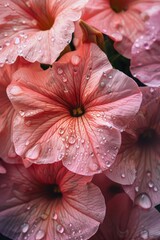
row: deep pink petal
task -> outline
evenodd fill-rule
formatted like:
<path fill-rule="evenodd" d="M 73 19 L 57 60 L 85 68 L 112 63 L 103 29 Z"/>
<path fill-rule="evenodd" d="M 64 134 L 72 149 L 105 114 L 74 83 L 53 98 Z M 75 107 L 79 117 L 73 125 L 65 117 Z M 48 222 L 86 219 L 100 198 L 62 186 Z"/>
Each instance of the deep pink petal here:
<path fill-rule="evenodd" d="M 90 183 L 91 179 L 90 177 L 85 177 L 71 173 L 59 163 L 52 165 L 46 165 L 36 166 L 32 165 L 30 168 L 26 169 L 22 166 L 14 165 L 6 165 L 7 173 L 0 177 L 1 188 L 0 189 L 3 192 L 0 207 L 0 229 L 1 233 L 11 238 L 20 240 L 26 237 L 30 240 L 43 238 L 45 240 L 55 239 L 66 240 L 70 238 L 87 239 L 93 235 L 97 230 L 99 225 L 103 220 L 105 213 L 105 203 L 100 191 L 94 184 Z M 54 191 L 54 184 L 58 185 L 62 195 L 61 197 L 54 197 L 50 191 Z"/>

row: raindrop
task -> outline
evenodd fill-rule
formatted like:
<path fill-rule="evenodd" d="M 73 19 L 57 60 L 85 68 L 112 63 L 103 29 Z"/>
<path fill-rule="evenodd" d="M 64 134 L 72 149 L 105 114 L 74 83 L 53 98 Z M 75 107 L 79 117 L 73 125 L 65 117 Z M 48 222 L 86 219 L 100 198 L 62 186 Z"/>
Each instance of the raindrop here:
<path fill-rule="evenodd" d="M 1 47 L 0 45 L 0 52 L 3 48 L 2 45 Z"/>
<path fill-rule="evenodd" d="M 38 41 L 41 41 L 42 40 L 42 36 L 38 36 Z"/>
<path fill-rule="evenodd" d="M 17 46 L 20 42 L 20 38 L 16 37 L 14 40 L 14 42 Z"/>
<path fill-rule="evenodd" d="M 81 139 L 81 140 L 82 145 L 85 141 L 84 139 Z"/>
<path fill-rule="evenodd" d="M 24 156 L 26 157 L 34 160 L 38 158 L 40 154 L 41 148 L 41 144 L 39 143 L 37 144 L 27 151 L 26 155 Z"/>
<path fill-rule="evenodd" d="M 9 3 L 5 3 L 4 5 L 5 7 L 9 7 Z"/>
<path fill-rule="evenodd" d="M 53 213 L 52 218 L 53 220 L 57 220 L 58 217 L 56 213 Z"/>
<path fill-rule="evenodd" d="M 10 90 L 10 94 L 14 95 L 15 96 L 19 95 L 24 92 L 22 90 L 19 86 L 13 86 Z"/>
<path fill-rule="evenodd" d="M 46 220 L 48 218 L 48 214 L 44 213 L 41 215 L 41 219 L 43 220 Z"/>
<path fill-rule="evenodd" d="M 68 79 L 64 76 L 63 75 L 62 79 L 64 83 L 66 83 Z"/>
<path fill-rule="evenodd" d="M 108 169 L 111 165 L 111 162 L 109 161 L 106 162 L 106 166 Z"/>
<path fill-rule="evenodd" d="M 64 231 L 64 227 L 61 225 L 57 225 L 56 229 L 57 231 L 58 232 L 62 234 Z"/>
<path fill-rule="evenodd" d="M 99 85 L 100 85 L 101 88 L 104 88 L 106 85 L 107 84 L 103 81 L 101 81 Z"/>
<path fill-rule="evenodd" d="M 81 59 L 80 56 L 74 55 L 71 57 L 71 63 L 74 65 L 78 65 L 79 64 Z"/>
<path fill-rule="evenodd" d="M 89 166 L 90 170 L 94 171 L 98 170 L 98 165 L 95 163 L 91 162 Z"/>
<path fill-rule="evenodd" d="M 137 192 L 139 191 L 139 187 L 137 185 L 135 188 L 136 193 Z"/>
<path fill-rule="evenodd" d="M 29 224 L 28 223 L 24 223 L 21 227 L 22 231 L 22 233 L 26 233 L 29 229 Z"/>
<path fill-rule="evenodd" d="M 121 175 L 122 178 L 125 178 L 125 174 L 123 172 Z"/>
<path fill-rule="evenodd" d="M 59 161 L 63 159 L 64 157 L 64 153 L 60 153 L 58 156 L 58 159 Z"/>
<path fill-rule="evenodd" d="M 75 136 L 70 136 L 68 140 L 68 141 L 72 146 L 76 141 L 76 140 Z"/>
<path fill-rule="evenodd" d="M 158 188 L 156 186 L 152 189 L 156 192 L 158 191 Z"/>
<path fill-rule="evenodd" d="M 57 71 L 60 76 L 63 72 L 63 69 L 59 68 L 58 67 Z"/>
<path fill-rule="evenodd" d="M 144 209 L 150 209 L 152 205 L 151 199 L 150 198 L 148 194 L 146 193 L 140 193 L 135 199 L 135 204 L 138 205 Z"/>
<path fill-rule="evenodd" d="M 42 230 L 39 230 L 36 234 L 36 240 L 40 240 L 44 238 L 45 234 L 46 233 Z"/>
<path fill-rule="evenodd" d="M 10 42 L 8 41 L 6 41 L 5 45 L 8 46 L 10 45 Z"/>
<path fill-rule="evenodd" d="M 62 128 L 59 129 L 59 134 L 62 135 L 64 134 L 64 129 Z"/>
<path fill-rule="evenodd" d="M 154 185 L 152 181 L 149 181 L 148 185 L 150 189 L 151 188 L 154 186 Z"/>
<path fill-rule="evenodd" d="M 33 19 L 32 22 L 32 23 L 35 27 L 38 23 L 36 19 Z"/>
<path fill-rule="evenodd" d="M 150 88 L 150 93 L 152 93 L 156 90 L 154 88 Z"/>
<path fill-rule="evenodd" d="M 144 230 L 140 232 L 140 237 L 145 240 L 147 240 L 149 237 L 149 232 L 146 230 Z"/>

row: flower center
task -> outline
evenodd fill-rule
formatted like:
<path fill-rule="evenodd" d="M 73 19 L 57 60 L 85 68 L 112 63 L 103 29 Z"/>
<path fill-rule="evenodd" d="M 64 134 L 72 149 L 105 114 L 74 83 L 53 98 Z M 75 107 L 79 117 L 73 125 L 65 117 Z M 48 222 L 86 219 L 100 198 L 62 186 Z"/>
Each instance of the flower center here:
<path fill-rule="evenodd" d="M 126 11 L 128 7 L 127 2 L 129 1 L 127 0 L 110 0 L 110 5 L 113 11 L 117 13 L 124 11 Z"/>
<path fill-rule="evenodd" d="M 74 117 L 78 117 L 82 116 L 85 112 L 84 107 L 82 106 L 74 108 L 70 111 L 71 116 Z"/>
<path fill-rule="evenodd" d="M 138 140 L 138 144 L 145 146 L 148 145 L 152 145 L 156 143 L 158 138 L 158 136 L 155 130 L 153 129 L 147 129 L 141 134 L 140 135 Z"/>
<path fill-rule="evenodd" d="M 46 185 L 45 188 L 45 194 L 47 198 L 52 199 L 62 198 L 62 193 L 58 185 L 56 184 L 49 184 L 51 185 Z"/>

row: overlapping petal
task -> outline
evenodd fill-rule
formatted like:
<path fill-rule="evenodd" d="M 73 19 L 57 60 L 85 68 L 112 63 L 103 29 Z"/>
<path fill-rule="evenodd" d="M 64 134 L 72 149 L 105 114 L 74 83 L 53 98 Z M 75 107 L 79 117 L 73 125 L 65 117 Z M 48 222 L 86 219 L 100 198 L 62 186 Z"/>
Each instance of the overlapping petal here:
<path fill-rule="evenodd" d="M 16 153 L 14 147 L 12 139 L 12 125 L 14 117 L 16 116 L 16 112 L 6 93 L 7 86 L 11 83 L 13 73 L 20 67 L 28 65 L 29 64 L 25 61 L 19 58 L 20 59 L 17 59 L 16 63 L 12 65 L 4 65 L 4 66 L 0 68 L 0 142 L 1 140 L 0 149 L 0 157 L 4 159 L 2 160 L 8 161 L 12 163 L 17 162 L 17 158 L 20 162 L 20 158 L 18 158 Z"/>
<path fill-rule="evenodd" d="M 27 69 L 23 68 L 14 75 L 14 83 L 8 87 L 8 94 L 14 106 L 19 113 L 14 122 L 14 142 L 17 154 L 33 162 L 42 163 L 49 163 L 62 160 L 64 165 L 72 171 L 87 175 L 92 175 L 109 167 L 113 162 L 115 158 L 121 142 L 120 130 L 125 127 L 129 119 L 137 113 L 141 102 L 141 94 L 135 83 L 125 75 L 118 71 L 113 70 L 104 53 L 94 44 L 86 44 L 74 52 L 67 54 L 52 66 L 52 69 L 37 72 L 34 68 Z"/>
<path fill-rule="evenodd" d="M 26 169 L 21 165 L 6 165 L 7 173 L 0 177 L 1 186 L 0 191 L 4 193 L 1 194 L 0 215 L 0 229 L 1 233 L 11 238 L 20 240 L 26 238 L 29 240 L 36 239 L 42 239 L 46 240 L 55 239 L 65 240 L 75 238 L 79 240 L 83 239 L 87 239 L 97 231 L 99 225 L 103 220 L 105 213 L 105 205 L 103 197 L 99 189 L 94 184 L 90 183 L 92 177 L 86 177 L 74 174 L 70 172 L 60 163 L 56 163 L 51 165 L 32 165 L 30 168 Z"/>
<path fill-rule="evenodd" d="M 147 88 L 142 88 L 143 94 L 143 100 L 142 105 L 139 111 L 136 116 L 129 124 L 124 133 L 122 133 L 122 144 L 118 154 L 114 165 L 112 165 L 112 171 L 107 171 L 106 173 L 109 178 L 122 184 L 133 184 L 124 187 L 125 191 L 130 195 L 132 199 L 135 199 L 135 203 L 139 205 L 144 208 L 149 208 L 159 203 L 159 190 L 160 186 L 159 184 L 160 174 L 159 170 L 160 160 L 160 153 L 159 149 L 160 139 L 159 111 L 160 99 L 159 97 L 160 93 L 159 88 L 149 88 L 145 87 Z"/>
<path fill-rule="evenodd" d="M 31 62 L 37 61 L 41 63 L 52 64 L 71 40 L 74 29 L 74 22 L 80 18 L 81 14 L 81 10 L 87 2 L 87 0 L 79 0 L 73 1 L 69 0 L 65 1 L 64 0 L 60 1 L 52 0 L 51 1 L 45 0 L 39 0 L 41 1 L 33 0 L 26 1 L 24 0 L 10 0 L 8 1 L 2 0 L 0 4 L 1 27 L 0 40 L 0 63 L 12 63 L 16 61 L 17 56 L 23 56 L 27 60 Z"/>
<path fill-rule="evenodd" d="M 150 8 L 155 7 L 155 8 L 159 6 L 160 2 L 159 0 L 131 0 L 127 1 L 101 0 L 97 2 L 96 0 L 90 0 L 86 6 L 83 13 L 82 18 L 85 21 L 89 24 L 95 27 L 105 34 L 112 38 L 115 42 L 115 48 L 123 55 L 129 58 L 131 57 L 131 49 L 132 45 L 138 36 L 143 32 L 144 28 L 144 22 L 147 17 L 147 12 Z"/>
<path fill-rule="evenodd" d="M 143 34 L 137 39 L 133 45 L 132 50 L 131 64 L 130 68 L 133 75 L 135 76 L 146 85 L 155 87 L 160 86 L 160 57 L 159 59 L 160 53 L 159 47 L 160 43 L 160 27 L 158 23 L 159 23 L 160 17 L 160 10 L 155 12 L 146 24 L 146 29 Z"/>
<path fill-rule="evenodd" d="M 115 196 L 107 202 L 108 213 L 104 221 L 95 235 L 90 240 L 110 240 L 108 239 L 116 240 L 125 239 L 123 240 L 146 239 L 154 239 L 158 240 L 160 236 L 159 222 L 160 220 L 158 211 L 155 209 L 150 209 L 149 211 L 143 210 L 138 207 L 133 205 L 133 203 L 129 197 L 124 193 L 120 193 Z"/>

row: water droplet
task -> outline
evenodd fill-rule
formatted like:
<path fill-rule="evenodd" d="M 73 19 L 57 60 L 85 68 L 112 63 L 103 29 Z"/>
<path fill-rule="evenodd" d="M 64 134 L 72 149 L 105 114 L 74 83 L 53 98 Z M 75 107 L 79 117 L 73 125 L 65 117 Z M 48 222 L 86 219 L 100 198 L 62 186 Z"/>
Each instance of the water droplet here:
<path fill-rule="evenodd" d="M 59 226 L 58 224 L 56 228 L 57 232 L 58 232 L 62 234 L 64 231 L 64 227 L 63 226 L 59 224 Z"/>
<path fill-rule="evenodd" d="M 139 187 L 137 185 L 135 188 L 136 193 L 137 192 L 139 191 Z"/>
<path fill-rule="evenodd" d="M 108 169 L 111 165 L 111 162 L 109 161 L 106 162 L 106 166 Z"/>
<path fill-rule="evenodd" d="M 36 240 L 40 240 L 44 238 L 45 234 L 46 233 L 42 230 L 39 230 L 36 234 Z"/>
<path fill-rule="evenodd" d="M 150 93 L 152 93 L 156 90 L 154 88 L 150 88 Z"/>
<path fill-rule="evenodd" d="M 38 41 L 41 41 L 42 40 L 42 36 L 38 36 Z"/>
<path fill-rule="evenodd" d="M 66 83 L 68 79 L 64 76 L 63 75 L 62 80 L 65 84 Z"/>
<path fill-rule="evenodd" d="M 38 158 L 40 154 L 41 148 L 41 144 L 39 143 L 37 144 L 27 151 L 26 155 L 24 156 L 30 159 L 33 159 L 34 160 Z"/>
<path fill-rule="evenodd" d="M 76 141 L 76 137 L 74 136 L 70 136 L 68 140 L 68 141 L 72 146 Z"/>
<path fill-rule="evenodd" d="M 19 95 L 24 92 L 22 90 L 19 86 L 13 86 L 10 90 L 10 94 L 14 95 L 15 96 Z"/>
<path fill-rule="evenodd" d="M 3 48 L 2 45 L 1 47 L 0 45 L 0 52 Z"/>
<path fill-rule="evenodd" d="M 64 134 L 64 129 L 62 128 L 59 129 L 59 134 L 62 135 Z"/>
<path fill-rule="evenodd" d="M 107 84 L 103 81 L 99 81 L 101 82 L 99 84 L 101 88 L 104 88 L 106 85 Z"/>
<path fill-rule="evenodd" d="M 64 157 L 64 153 L 60 153 L 57 158 L 58 158 L 59 161 L 63 159 Z"/>
<path fill-rule="evenodd" d="M 152 181 L 149 181 L 148 185 L 150 189 L 151 188 L 154 186 L 154 185 Z"/>
<path fill-rule="evenodd" d="M 141 207 L 145 209 L 150 209 L 152 205 L 151 199 L 150 198 L 148 194 L 146 193 L 140 193 L 135 199 L 135 204 L 140 206 Z"/>
<path fill-rule="evenodd" d="M 36 26 L 38 23 L 36 19 L 34 19 L 31 21 L 34 26 Z"/>
<path fill-rule="evenodd" d="M 125 178 L 125 174 L 123 172 L 121 175 L 122 178 Z"/>
<path fill-rule="evenodd" d="M 74 55 L 71 57 L 71 63 L 74 65 L 78 65 L 79 64 L 81 59 L 80 56 Z"/>
<path fill-rule="evenodd" d="M 147 240 L 149 237 L 149 232 L 146 230 L 144 230 L 140 232 L 140 237 L 145 240 Z"/>
<path fill-rule="evenodd" d="M 9 7 L 9 3 L 8 2 L 4 4 L 5 7 Z"/>
<path fill-rule="evenodd" d="M 19 37 L 15 37 L 14 42 L 17 46 L 20 42 L 20 38 Z"/>
<path fill-rule="evenodd" d="M 46 220 L 48 218 L 48 214 L 44 213 L 41 215 L 41 219 L 43 220 Z"/>
<path fill-rule="evenodd" d="M 155 185 L 153 189 L 156 193 L 158 190 L 158 189 Z"/>
<path fill-rule="evenodd" d="M 56 213 L 53 213 L 52 218 L 53 220 L 57 220 L 58 217 Z"/>
<path fill-rule="evenodd" d="M 99 167 L 98 166 L 96 163 L 91 162 L 89 165 L 90 170 L 94 171 L 98 170 Z"/>
<path fill-rule="evenodd" d="M 60 76 L 63 72 L 63 69 L 59 68 L 58 67 L 57 71 Z"/>
<path fill-rule="evenodd" d="M 23 233 L 26 233 L 29 229 L 29 224 L 28 223 L 24 223 L 21 227 Z"/>

